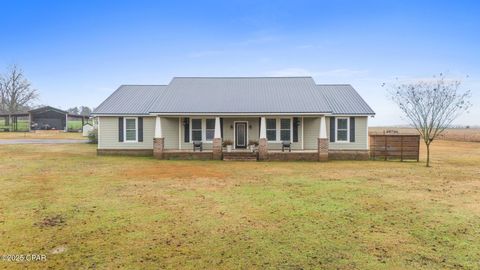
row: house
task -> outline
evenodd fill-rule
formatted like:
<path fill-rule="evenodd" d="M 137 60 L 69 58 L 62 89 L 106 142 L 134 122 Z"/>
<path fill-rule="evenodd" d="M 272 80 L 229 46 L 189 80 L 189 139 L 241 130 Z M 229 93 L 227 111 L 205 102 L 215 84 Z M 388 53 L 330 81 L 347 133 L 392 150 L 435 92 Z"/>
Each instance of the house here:
<path fill-rule="evenodd" d="M 350 85 L 319 85 L 310 77 L 176 77 L 167 85 L 122 85 L 92 112 L 98 118 L 98 154 L 152 155 L 161 159 L 221 159 L 239 153 L 253 155 L 260 160 L 316 160 L 339 159 L 368 159 L 368 117 L 374 116 L 374 112 Z M 254 153 L 244 150 L 253 142 L 258 143 L 258 148 Z M 231 141 L 233 152 L 226 152 L 222 144 Z M 194 142 L 202 147 L 202 151 L 194 148 Z M 282 146 L 290 146 L 290 150 L 282 151 Z"/>

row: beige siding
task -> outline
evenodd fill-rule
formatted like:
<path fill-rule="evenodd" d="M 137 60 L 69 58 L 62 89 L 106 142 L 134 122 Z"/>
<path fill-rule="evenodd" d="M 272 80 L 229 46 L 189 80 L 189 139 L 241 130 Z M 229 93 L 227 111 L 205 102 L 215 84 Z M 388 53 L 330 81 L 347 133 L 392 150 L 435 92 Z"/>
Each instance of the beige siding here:
<path fill-rule="evenodd" d="M 355 142 L 338 143 L 334 142 L 329 142 L 329 148 L 337 150 L 350 150 L 368 149 L 367 136 L 367 117 L 355 117 Z M 305 134 L 304 138 L 306 150 L 313 150 L 317 149 L 320 125 L 320 117 L 304 117 L 305 129 Z M 326 116 L 326 123 L 327 135 L 330 139 L 330 118 Z"/>
<path fill-rule="evenodd" d="M 178 149 L 179 147 L 179 142 L 178 144 L 179 136 L 179 118 L 171 118 L 163 117 L 161 118 L 162 122 L 162 130 L 163 136 L 165 139 L 165 146 L 164 144 L 165 149 Z"/>
<path fill-rule="evenodd" d="M 99 122 L 100 128 L 98 149 L 152 149 L 155 124 L 155 117 L 144 117 L 144 142 L 133 143 L 118 142 L 118 117 L 105 117 L 101 116 Z M 182 149 L 189 150 L 193 147 L 190 142 L 184 142 L 184 131 L 183 118 L 180 118 L 180 135 L 179 132 L 179 118 L 171 117 L 162 117 L 162 122 L 163 134 L 165 138 L 165 149 L 179 149 L 179 138 Z M 319 133 L 320 117 L 304 117 L 303 123 L 298 128 L 299 136 L 299 142 L 293 143 L 292 148 L 298 150 L 302 149 L 302 138 L 303 136 L 305 150 L 316 150 L 317 146 Z M 355 126 L 356 134 L 354 143 L 330 143 L 329 147 L 336 150 L 345 149 L 359 150 L 360 149 L 368 149 L 367 134 L 367 117 L 356 117 Z M 223 139 L 234 141 L 234 122 L 239 121 L 247 121 L 249 126 L 248 131 L 248 140 L 259 141 L 259 117 L 253 117 L 249 118 L 223 118 Z M 281 144 L 269 142 L 269 149 L 274 150 L 281 149 Z M 326 120 L 327 136 L 330 137 L 329 124 L 329 116 Z M 208 150 L 212 148 L 212 143 L 204 143 L 204 149 Z M 302 129 L 304 133 L 302 137 Z"/>
<path fill-rule="evenodd" d="M 118 126 L 118 117 L 107 117 L 103 116 L 99 118 L 99 136 L 98 149 L 153 149 L 153 142 L 155 119 L 154 117 L 144 117 L 143 124 L 144 127 L 143 132 L 143 142 L 132 143 L 130 142 L 119 142 L 118 133 L 119 135 Z"/>
<path fill-rule="evenodd" d="M 367 138 L 367 117 L 355 117 L 355 142 L 338 143 L 334 143 L 330 142 L 329 147 L 330 149 L 341 150 L 364 150 L 368 149 Z M 330 129 L 329 131 L 330 124 L 330 120 L 327 116 L 327 133 L 330 137 Z"/>
<path fill-rule="evenodd" d="M 306 150 L 314 150 L 318 149 L 318 142 L 320 127 L 320 118 L 318 117 L 305 117 L 304 120 L 304 133 L 305 131 L 304 140 L 304 146 Z"/>

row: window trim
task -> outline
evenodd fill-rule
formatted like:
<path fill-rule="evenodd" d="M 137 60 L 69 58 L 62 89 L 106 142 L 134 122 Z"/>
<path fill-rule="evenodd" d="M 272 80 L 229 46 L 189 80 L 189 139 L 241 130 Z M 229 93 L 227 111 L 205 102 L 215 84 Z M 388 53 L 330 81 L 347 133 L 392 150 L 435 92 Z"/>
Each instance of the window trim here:
<path fill-rule="evenodd" d="M 267 141 L 270 142 L 277 142 L 279 137 L 278 136 L 278 118 L 266 118 L 265 123 L 266 126 L 265 126 Z M 276 121 L 275 124 L 275 139 L 277 140 L 268 140 L 268 131 L 270 130 L 274 130 L 272 129 L 268 129 L 267 127 L 267 123 L 269 119 L 274 119 Z"/>
<path fill-rule="evenodd" d="M 350 121 L 349 117 L 336 117 L 335 122 L 335 142 L 338 143 L 349 143 L 350 141 Z M 346 129 L 347 133 L 347 137 L 346 140 L 338 140 L 338 126 L 339 128 L 338 121 L 341 120 L 347 120 L 347 125 Z M 344 129 L 339 129 L 342 130 L 346 130 Z"/>
<path fill-rule="evenodd" d="M 215 118 L 204 118 L 203 120 L 205 129 L 204 130 L 204 136 L 202 136 L 202 141 L 209 143 L 212 143 L 215 136 L 215 134 L 211 140 L 208 140 L 206 136 L 207 130 L 207 120 L 212 120 L 214 121 L 214 125 L 213 132 L 215 132 Z"/>
<path fill-rule="evenodd" d="M 190 139 L 189 143 L 193 143 L 192 136 L 193 126 L 192 121 L 195 120 L 201 120 L 201 131 L 202 137 L 201 142 L 204 143 L 213 143 L 213 139 L 211 140 L 207 140 L 206 137 L 206 121 L 207 119 L 211 119 L 215 120 L 215 118 L 207 117 L 195 117 L 197 118 L 190 117 L 190 126 L 189 130 L 190 136 L 189 140 Z"/>
<path fill-rule="evenodd" d="M 276 126 L 275 131 L 276 129 L 276 140 L 272 141 L 267 139 L 268 142 L 271 143 L 280 143 L 284 141 L 282 140 L 281 139 L 281 119 L 289 119 L 290 121 L 290 138 L 289 142 L 293 143 L 293 117 L 267 117 L 265 123 L 267 122 L 267 119 L 275 119 L 276 121 Z"/>
<path fill-rule="evenodd" d="M 124 120 L 123 127 L 124 137 L 123 142 L 126 143 L 138 143 L 138 117 L 124 117 L 123 122 Z M 135 120 L 135 140 L 128 140 L 127 137 L 127 123 L 126 125 L 127 119 L 132 120 L 132 119 Z"/>

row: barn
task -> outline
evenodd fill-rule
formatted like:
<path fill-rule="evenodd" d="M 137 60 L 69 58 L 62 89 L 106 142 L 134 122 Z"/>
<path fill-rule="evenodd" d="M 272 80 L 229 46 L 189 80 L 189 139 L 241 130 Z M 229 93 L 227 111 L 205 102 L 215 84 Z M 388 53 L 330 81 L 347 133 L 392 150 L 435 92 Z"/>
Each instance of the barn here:
<path fill-rule="evenodd" d="M 0 129 L 4 131 L 24 131 L 47 130 L 57 130 L 68 131 L 68 122 L 72 120 L 82 120 L 82 127 L 86 118 L 87 120 L 89 116 L 70 114 L 66 111 L 49 106 L 45 106 L 43 107 L 37 108 L 26 112 L 6 114 L 0 114 L 0 119 L 3 119 L 3 125 L 1 125 Z"/>
<path fill-rule="evenodd" d="M 31 130 L 66 130 L 67 124 L 68 112 L 55 108 L 49 106 L 45 106 L 37 109 L 31 110 L 28 112 L 30 120 L 30 126 Z"/>

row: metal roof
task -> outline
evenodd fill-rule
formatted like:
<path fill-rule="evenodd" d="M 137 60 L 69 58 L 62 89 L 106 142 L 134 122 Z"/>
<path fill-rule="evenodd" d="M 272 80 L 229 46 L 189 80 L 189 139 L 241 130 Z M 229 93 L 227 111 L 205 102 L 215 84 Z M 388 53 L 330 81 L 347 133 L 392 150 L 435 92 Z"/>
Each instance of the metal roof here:
<path fill-rule="evenodd" d="M 329 112 L 329 107 L 325 100 L 316 89 L 315 83 L 311 77 L 274 77 L 246 77 L 228 78 L 176 77 L 170 83 L 164 96 L 158 98 L 149 111 L 157 113 L 268 113 Z"/>
<path fill-rule="evenodd" d="M 148 114 L 153 103 L 157 98 L 165 94 L 167 86 L 163 85 L 122 85 L 94 110 L 93 114 L 127 114 L 131 115 Z"/>
<path fill-rule="evenodd" d="M 92 113 L 96 115 L 114 114 L 146 114 L 151 113 L 180 114 L 197 113 L 201 114 L 228 113 L 271 113 L 284 114 L 305 113 L 364 114 L 375 114 L 372 110 L 350 85 L 316 85 L 312 77 L 174 77 L 168 86 L 160 85 L 122 85 Z"/>
<path fill-rule="evenodd" d="M 344 85 L 317 85 L 317 89 L 323 94 L 328 104 L 331 109 L 333 114 L 349 114 L 374 115 L 375 113 L 351 85 L 346 84 Z"/>

